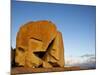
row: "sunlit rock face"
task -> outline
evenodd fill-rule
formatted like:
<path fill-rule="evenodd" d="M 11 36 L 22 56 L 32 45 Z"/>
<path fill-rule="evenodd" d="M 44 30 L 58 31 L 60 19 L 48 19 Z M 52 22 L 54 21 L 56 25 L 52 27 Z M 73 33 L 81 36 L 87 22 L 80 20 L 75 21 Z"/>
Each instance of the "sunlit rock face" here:
<path fill-rule="evenodd" d="M 63 41 L 61 32 L 58 31 L 55 24 L 54 24 L 50 21 L 38 21 L 34 22 L 29 22 L 21 26 L 17 34 L 16 41 L 16 48 L 15 61 L 17 64 L 17 66 L 31 67 L 35 68 L 42 67 L 46 68 L 59 67 L 64 67 L 64 52 Z"/>

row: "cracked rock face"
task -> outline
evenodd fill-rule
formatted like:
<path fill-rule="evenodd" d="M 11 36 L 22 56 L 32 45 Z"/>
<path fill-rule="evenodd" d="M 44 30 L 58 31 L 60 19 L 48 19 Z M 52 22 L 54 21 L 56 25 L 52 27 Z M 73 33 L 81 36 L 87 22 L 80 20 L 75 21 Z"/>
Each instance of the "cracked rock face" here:
<path fill-rule="evenodd" d="M 52 22 L 48 21 L 37 21 L 35 22 L 29 22 L 21 26 L 18 33 L 17 32 L 16 43 L 16 47 L 15 62 L 16 62 L 18 66 L 31 67 L 35 68 L 42 67 L 46 68 L 59 67 L 64 67 L 64 52 L 63 41 L 61 32 L 58 31 L 56 27 Z"/>

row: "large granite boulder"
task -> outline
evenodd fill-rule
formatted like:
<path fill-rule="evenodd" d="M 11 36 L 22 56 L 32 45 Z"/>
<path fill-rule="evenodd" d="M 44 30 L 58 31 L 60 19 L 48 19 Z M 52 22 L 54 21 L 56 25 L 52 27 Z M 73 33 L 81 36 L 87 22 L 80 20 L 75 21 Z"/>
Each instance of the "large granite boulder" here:
<path fill-rule="evenodd" d="M 17 34 L 16 43 L 16 49 L 15 62 L 19 65 L 17 66 L 32 67 L 45 67 L 49 68 L 54 67 L 63 67 L 64 65 L 64 54 L 63 41 L 62 37 L 61 32 L 57 31 L 56 25 L 54 24 L 50 21 L 37 21 L 35 22 L 29 22 L 21 26 Z"/>

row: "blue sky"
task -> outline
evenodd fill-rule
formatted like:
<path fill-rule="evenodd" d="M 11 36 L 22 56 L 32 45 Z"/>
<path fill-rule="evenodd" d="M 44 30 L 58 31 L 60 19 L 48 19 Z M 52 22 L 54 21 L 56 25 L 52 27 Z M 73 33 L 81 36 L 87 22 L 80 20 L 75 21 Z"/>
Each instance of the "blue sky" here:
<path fill-rule="evenodd" d="M 64 48 L 65 52 L 64 53 L 65 57 L 69 56 L 70 57 L 76 57 L 84 55 L 89 54 L 95 55 L 95 34 L 96 18 L 96 7 L 94 6 L 87 6 L 79 5 L 65 4 L 43 3 L 31 2 L 27 2 L 13 1 L 12 4 L 12 37 L 12 47 L 15 48 L 16 44 L 16 35 L 21 25 L 27 23 L 29 21 L 45 20 L 49 20 L 56 24 L 57 27 L 60 32 L 62 32 L 64 44 Z"/>

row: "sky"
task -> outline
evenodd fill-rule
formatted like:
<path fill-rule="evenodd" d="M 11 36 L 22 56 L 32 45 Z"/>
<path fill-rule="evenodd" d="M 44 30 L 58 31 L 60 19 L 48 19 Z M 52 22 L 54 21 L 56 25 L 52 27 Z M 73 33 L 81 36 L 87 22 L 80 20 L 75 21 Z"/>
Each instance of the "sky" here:
<path fill-rule="evenodd" d="M 96 17 L 96 7 L 94 6 L 79 5 L 65 4 L 46 3 L 32 2 L 26 2 L 16 1 L 12 1 L 12 19 L 12 23 L 11 27 L 12 33 L 11 31 L 12 47 L 15 48 L 16 46 L 16 37 L 18 30 L 22 24 L 24 24 L 30 21 L 47 20 L 48 20 L 56 24 L 57 29 L 62 33 L 64 45 L 64 52 L 65 60 L 74 58 L 76 62 L 77 57 L 78 58 L 81 59 L 80 57 L 87 55 L 89 56 L 93 55 L 95 59 L 95 41 Z M 88 56 L 87 59 L 88 61 Z"/>

